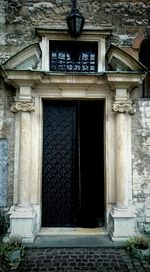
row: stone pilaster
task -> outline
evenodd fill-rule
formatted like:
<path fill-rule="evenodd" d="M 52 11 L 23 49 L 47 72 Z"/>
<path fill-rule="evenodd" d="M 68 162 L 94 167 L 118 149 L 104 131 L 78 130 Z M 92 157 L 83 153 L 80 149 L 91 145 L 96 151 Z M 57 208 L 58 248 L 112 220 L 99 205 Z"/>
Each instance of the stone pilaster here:
<path fill-rule="evenodd" d="M 23 101 L 16 101 L 12 104 L 11 109 L 13 112 L 19 114 L 20 120 L 20 129 L 19 136 L 20 134 L 19 147 L 19 155 L 18 180 L 18 203 L 13 208 L 12 213 L 10 217 L 11 225 L 11 232 L 10 236 L 18 235 L 22 237 L 24 242 L 32 242 L 35 237 L 34 228 L 36 215 L 33 208 L 30 204 L 30 177 L 31 173 L 30 169 L 31 161 L 30 162 L 31 154 L 31 125 L 30 120 L 31 116 L 31 112 L 34 111 L 34 103 L 30 100 Z"/>
<path fill-rule="evenodd" d="M 132 208 L 129 204 L 129 171 L 130 167 L 128 166 L 132 163 L 127 159 L 129 158 L 128 154 L 129 150 L 128 141 L 128 122 L 130 115 L 135 112 L 135 108 L 128 99 L 120 100 L 115 99 L 113 106 L 113 111 L 116 112 L 116 170 L 116 204 L 114 205 L 111 213 L 112 221 L 111 235 L 113 240 L 121 240 L 126 239 L 134 234 L 135 230 L 134 226 L 134 222 L 135 214 Z"/>

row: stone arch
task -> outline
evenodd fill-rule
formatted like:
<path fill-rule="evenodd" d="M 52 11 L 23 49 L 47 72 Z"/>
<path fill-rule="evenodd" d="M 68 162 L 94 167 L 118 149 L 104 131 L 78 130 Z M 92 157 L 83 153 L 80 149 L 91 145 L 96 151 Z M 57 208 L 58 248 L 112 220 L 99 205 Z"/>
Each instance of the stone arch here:
<path fill-rule="evenodd" d="M 41 55 L 41 51 L 40 47 L 38 43 L 34 43 L 27 46 L 18 52 L 9 59 L 3 64 L 3 68 L 7 70 L 7 69 L 12 70 L 25 70 L 36 69 L 40 68 L 41 64 L 40 61 Z"/>
<path fill-rule="evenodd" d="M 125 51 L 123 49 L 116 46 L 112 44 L 111 44 L 107 52 L 106 56 L 108 63 L 113 71 L 144 71 L 145 69 L 144 65 L 138 61 Z"/>

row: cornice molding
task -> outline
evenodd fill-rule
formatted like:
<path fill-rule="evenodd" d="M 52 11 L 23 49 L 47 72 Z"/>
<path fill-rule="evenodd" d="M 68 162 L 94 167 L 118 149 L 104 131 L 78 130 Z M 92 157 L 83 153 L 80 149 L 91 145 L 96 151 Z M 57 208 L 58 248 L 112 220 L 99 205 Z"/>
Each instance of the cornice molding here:
<path fill-rule="evenodd" d="M 70 40 L 74 40 L 74 38 L 71 38 L 69 33 L 68 28 L 65 27 L 67 26 L 52 26 L 54 27 L 44 28 L 35 28 L 35 31 L 36 35 L 44 37 L 48 37 L 52 36 L 53 39 L 54 35 L 57 35 L 58 37 L 64 35 L 62 36 L 67 36 Z M 114 28 L 110 25 L 104 25 L 100 27 L 98 26 L 93 26 L 89 25 L 85 27 L 84 28 L 81 34 L 81 37 L 78 39 L 82 39 L 82 37 L 87 35 L 94 36 L 104 36 L 106 37 L 110 35 L 113 29 Z"/>

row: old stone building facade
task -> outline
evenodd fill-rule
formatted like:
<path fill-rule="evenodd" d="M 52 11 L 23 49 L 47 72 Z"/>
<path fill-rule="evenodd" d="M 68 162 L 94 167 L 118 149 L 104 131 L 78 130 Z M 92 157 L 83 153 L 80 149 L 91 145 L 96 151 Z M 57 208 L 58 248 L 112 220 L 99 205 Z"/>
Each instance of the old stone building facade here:
<path fill-rule="evenodd" d="M 65 20 L 71 9 L 71 0 L 47 0 L 43 1 L 35 0 L 0 0 L 0 149 L 0 209 L 9 215 L 10 225 L 10 236 L 17 235 L 22 235 L 24 240 L 32 242 L 37 234 L 58 232 L 78 230 L 84 233 L 83 229 L 88 227 L 90 234 L 96 226 L 98 233 L 108 232 L 114 240 L 126 239 L 136 233 L 150 233 L 150 227 L 150 77 L 148 69 L 150 69 L 150 5 L 149 1 L 124 1 L 78 0 L 77 5 L 79 10 L 85 18 L 85 25 L 80 37 L 76 39 L 70 37 Z M 93 46 L 96 58 L 97 70 L 85 72 L 60 72 L 49 68 L 50 51 L 55 50 L 55 44 L 60 47 L 59 42 L 68 50 L 73 44 L 79 48 Z M 64 139 L 75 132 L 77 142 L 74 154 L 70 157 L 73 147 L 63 155 L 64 165 L 55 152 L 60 143 L 58 141 L 54 144 L 48 146 L 50 154 L 54 152 L 54 156 L 47 161 L 48 154 L 44 147 L 47 137 L 51 143 L 56 136 L 46 132 L 49 126 L 54 131 L 59 123 L 60 129 L 59 133 L 63 135 L 61 124 L 65 120 L 71 123 L 72 129 L 60 139 L 62 149 Z M 49 185 L 44 185 L 44 176 L 49 175 L 49 180 L 56 179 L 57 184 L 67 176 L 69 171 L 73 171 L 71 175 L 78 176 L 79 187 L 74 182 L 73 197 L 68 193 L 72 189 L 64 189 L 65 185 L 59 184 L 59 188 L 54 188 L 54 183 L 49 181 Z M 70 213 L 75 213 L 74 218 L 63 223 L 64 218 L 71 215 L 59 216 L 59 223 L 52 219 L 59 212 L 56 206 L 61 210 L 64 203 L 60 201 L 57 195 L 57 189 L 63 199 L 67 195 L 64 202 L 68 204 Z M 98 223 L 94 224 L 89 218 L 90 224 L 83 223 L 81 217 L 89 213 L 92 219 L 96 210 Z M 58 171 L 55 164 L 54 175 L 48 172 L 48 164 L 54 165 L 55 157 L 60 167 L 61 178 L 57 176 Z M 52 124 L 52 120 L 57 116 L 51 112 L 62 111 L 65 118 L 61 119 L 62 114 L 60 113 L 58 123 Z M 74 160 L 74 170 L 65 169 L 64 164 L 68 165 L 71 160 Z M 87 137 L 93 149 L 86 154 L 89 144 L 85 144 Z M 82 183 L 82 171 L 88 180 Z M 94 183 L 94 179 L 103 180 L 102 184 Z M 79 216 L 80 205 L 86 206 Z M 85 163 L 87 155 L 93 158 Z M 96 148 L 103 155 L 97 155 Z M 87 168 L 91 168 L 87 175 L 85 173 Z M 48 200 L 56 197 L 53 203 Z M 68 184 L 72 177 L 65 181 Z M 87 197 L 80 191 L 85 191 Z M 49 196 L 45 195 L 50 189 Z M 78 197 L 80 204 L 76 204 Z M 75 116 L 69 119 L 68 115 Z M 91 126 L 93 121 L 96 126 Z M 74 141 L 73 135 L 70 141 Z M 59 191 L 65 191 L 62 195 Z M 101 191 L 100 195 L 95 191 Z M 97 113 L 101 116 L 96 118 Z M 65 141 L 64 146 L 69 144 Z M 66 122 L 65 126 L 70 127 Z M 44 220 L 48 216 L 49 220 Z"/>

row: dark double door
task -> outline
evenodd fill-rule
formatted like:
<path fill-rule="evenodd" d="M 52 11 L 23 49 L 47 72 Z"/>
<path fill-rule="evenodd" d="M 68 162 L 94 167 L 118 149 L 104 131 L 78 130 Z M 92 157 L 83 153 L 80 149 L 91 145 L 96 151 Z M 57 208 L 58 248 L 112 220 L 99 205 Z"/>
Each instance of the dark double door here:
<path fill-rule="evenodd" d="M 47 227 L 97 227 L 104 217 L 104 163 L 103 152 L 103 127 L 104 105 L 104 101 L 86 101 L 82 100 L 76 101 L 65 101 L 47 100 L 43 102 L 43 163 L 42 186 L 42 226 Z"/>

